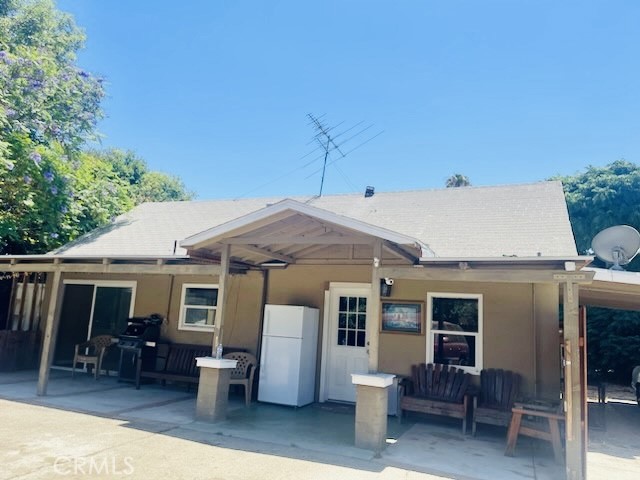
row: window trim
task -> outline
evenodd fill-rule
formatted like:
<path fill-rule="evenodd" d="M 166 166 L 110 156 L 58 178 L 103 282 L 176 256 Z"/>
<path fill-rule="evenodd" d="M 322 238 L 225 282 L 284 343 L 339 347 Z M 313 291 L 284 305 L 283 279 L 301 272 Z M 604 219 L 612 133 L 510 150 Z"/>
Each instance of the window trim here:
<path fill-rule="evenodd" d="M 191 305 L 185 305 L 186 295 L 187 288 L 214 289 L 219 291 L 219 284 L 188 283 L 181 284 L 182 285 L 179 315 L 178 330 L 188 331 L 211 332 L 215 331 L 215 324 L 217 318 L 214 319 L 214 325 L 210 325 L 200 326 L 185 324 L 185 318 L 186 308 L 199 308 L 205 310 L 214 310 L 217 317 L 217 299 L 214 307 Z"/>
<path fill-rule="evenodd" d="M 469 299 L 476 299 L 478 302 L 478 332 L 456 332 L 457 335 L 473 336 L 476 337 L 476 343 L 475 366 L 470 366 L 454 365 L 455 367 L 475 375 L 479 375 L 483 367 L 483 294 L 446 292 L 427 292 L 426 325 L 426 357 L 427 363 L 434 363 L 433 348 L 433 339 L 434 333 L 438 333 L 442 330 L 432 329 L 433 315 L 433 298 L 440 298 Z"/>

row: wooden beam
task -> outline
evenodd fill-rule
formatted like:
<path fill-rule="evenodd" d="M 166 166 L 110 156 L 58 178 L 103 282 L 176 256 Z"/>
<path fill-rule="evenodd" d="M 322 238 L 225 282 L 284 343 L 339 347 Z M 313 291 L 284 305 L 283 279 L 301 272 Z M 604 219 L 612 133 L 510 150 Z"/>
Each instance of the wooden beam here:
<path fill-rule="evenodd" d="M 295 235 L 263 236 L 259 237 L 252 236 L 248 237 L 236 237 L 220 240 L 220 243 L 234 245 L 276 245 L 305 244 L 312 245 L 316 244 L 321 245 L 330 245 L 373 244 L 376 238 L 361 236 L 347 236 L 330 234 L 328 235 L 315 236 Z"/>
<path fill-rule="evenodd" d="M 36 272 L 34 276 L 34 280 L 32 292 L 32 296 L 31 300 L 29 321 L 28 323 L 30 331 L 35 331 L 36 329 L 34 325 L 35 313 L 36 308 L 37 304 L 37 298 L 39 291 L 40 282 L 39 281 L 40 277 L 40 273 Z"/>
<path fill-rule="evenodd" d="M 238 248 L 263 256 L 266 258 L 279 260 L 288 263 L 295 263 L 295 259 L 293 257 L 275 252 L 265 248 L 261 248 L 255 245 L 238 245 Z"/>
<path fill-rule="evenodd" d="M 373 257 L 371 276 L 371 286 L 369 310 L 369 315 L 367 321 L 368 350 L 369 354 L 368 363 L 369 373 L 374 373 L 378 372 L 379 364 L 379 338 L 380 306 L 380 263 L 382 260 L 382 241 L 377 241 L 373 247 Z"/>
<path fill-rule="evenodd" d="M 20 301 L 18 317 L 17 326 L 16 330 L 20 331 L 22 330 L 22 326 L 24 322 L 24 310 L 26 301 L 27 293 L 28 282 L 30 275 L 26 273 L 23 276 L 23 280 L 21 286 L 21 297 Z"/>
<path fill-rule="evenodd" d="M 305 246 L 295 253 L 298 259 L 304 259 L 317 252 L 324 251 L 332 245 L 304 245 Z"/>
<path fill-rule="evenodd" d="M 507 269 L 471 268 L 466 269 L 454 268 L 431 267 L 380 267 L 380 276 L 397 279 L 418 280 L 473 281 L 485 282 L 528 283 L 559 283 L 571 279 L 573 283 L 590 282 L 592 277 L 589 272 L 562 273 L 560 279 L 556 270 Z"/>
<path fill-rule="evenodd" d="M 226 312 L 227 296 L 229 276 L 230 250 L 230 245 L 223 245 L 221 252 L 221 262 L 220 266 L 221 270 L 218 283 L 218 292 L 216 314 L 216 323 L 214 339 L 214 343 L 212 347 L 212 354 L 215 356 L 217 346 L 224 342 L 223 330 Z"/>
<path fill-rule="evenodd" d="M 56 271 L 53 276 L 50 296 L 41 355 L 37 388 L 37 395 L 42 396 L 46 395 L 48 384 L 50 367 L 53 359 L 60 316 L 60 312 L 64 289 L 64 285 L 61 279 L 62 275 L 62 271 Z"/>
<path fill-rule="evenodd" d="M 48 263 L 18 263 L 14 265 L 6 264 L 0 264 L 0 272 L 53 272 L 60 271 L 64 273 L 107 273 L 130 274 L 163 274 L 186 275 L 218 275 L 220 271 L 220 265 L 180 265 L 134 264 L 107 264 L 109 265 L 86 263 L 62 263 L 58 264 Z"/>
<path fill-rule="evenodd" d="M 5 328 L 8 330 L 12 329 L 13 315 L 14 306 L 16 291 L 17 278 L 14 273 L 12 277 L 12 282 L 8 308 L 7 312 L 6 323 Z"/>
<path fill-rule="evenodd" d="M 418 258 L 414 255 L 397 246 L 397 245 L 387 241 L 383 242 L 383 247 L 387 250 L 398 256 L 407 260 L 413 264 L 417 262 Z"/>
<path fill-rule="evenodd" d="M 586 412 L 583 412 L 584 406 L 581 401 L 583 394 L 582 390 L 587 385 L 582 385 L 580 368 L 581 364 L 579 342 L 579 286 L 569 281 L 564 284 L 563 293 L 563 328 L 565 347 L 565 379 L 564 394 L 566 422 L 566 480 L 584 480 L 587 476 L 584 468 L 586 452 L 584 425 L 581 419 L 586 417 Z"/>
<path fill-rule="evenodd" d="M 353 259 L 353 260 L 345 258 L 326 259 L 320 258 L 301 258 L 296 260 L 296 265 L 371 265 L 372 261 L 371 259 Z M 392 265 L 403 266 L 407 263 L 399 259 L 390 260 L 386 259 L 386 265 Z"/>

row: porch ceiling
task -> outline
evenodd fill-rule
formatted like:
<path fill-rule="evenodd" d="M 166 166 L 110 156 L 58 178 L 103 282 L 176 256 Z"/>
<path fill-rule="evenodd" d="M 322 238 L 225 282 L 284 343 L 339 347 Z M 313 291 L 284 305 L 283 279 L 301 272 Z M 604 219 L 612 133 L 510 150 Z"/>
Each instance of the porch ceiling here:
<path fill-rule="evenodd" d="M 259 265 L 273 260 L 286 263 L 370 263 L 373 256 L 373 245 L 380 241 L 383 246 L 382 261 L 392 264 L 415 264 L 421 256 L 433 254 L 428 248 L 415 239 L 390 231 L 293 201 L 288 200 L 186 239 L 181 245 L 187 248 L 192 258 L 219 258 L 223 245 L 231 245 L 231 260 L 252 265 Z"/>
<path fill-rule="evenodd" d="M 581 305 L 629 310 L 640 310 L 640 273 L 636 272 L 619 271 L 588 267 L 582 270 L 595 272 L 595 274 L 592 284 L 580 286 L 580 301 Z"/>

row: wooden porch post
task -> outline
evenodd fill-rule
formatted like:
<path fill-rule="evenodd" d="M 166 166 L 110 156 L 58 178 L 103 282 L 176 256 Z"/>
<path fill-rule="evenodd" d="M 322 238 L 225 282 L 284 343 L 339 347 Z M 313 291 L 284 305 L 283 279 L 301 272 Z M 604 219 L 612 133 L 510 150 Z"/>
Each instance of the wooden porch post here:
<path fill-rule="evenodd" d="M 379 332 L 380 310 L 380 276 L 379 267 L 382 260 L 382 241 L 377 241 L 373 247 L 373 257 L 372 268 L 371 287 L 369 311 L 369 318 L 367 324 L 368 335 L 369 367 L 369 373 L 377 373 L 379 365 Z"/>
<path fill-rule="evenodd" d="M 55 270 L 53 277 L 52 284 L 47 315 L 39 371 L 39 375 L 37 389 L 37 395 L 43 396 L 46 395 L 48 384 L 50 367 L 52 363 L 60 318 L 60 311 L 64 286 L 61 280 L 62 275 L 61 270 Z"/>
<path fill-rule="evenodd" d="M 212 353 L 215 357 L 217 345 L 223 342 L 223 330 L 225 315 L 225 311 L 227 295 L 229 275 L 230 251 L 230 244 L 223 244 L 221 251 L 221 269 L 219 278 L 216 314 L 216 325 L 213 345 L 212 346 Z"/>
<path fill-rule="evenodd" d="M 582 401 L 582 389 L 587 387 L 581 383 L 579 332 L 579 285 L 569 281 L 564 284 L 563 295 L 565 366 L 565 380 L 564 393 L 566 420 L 566 480 L 584 480 L 586 476 L 585 468 L 586 446 L 586 438 L 585 425 L 581 420 L 586 417 L 585 406 Z"/>

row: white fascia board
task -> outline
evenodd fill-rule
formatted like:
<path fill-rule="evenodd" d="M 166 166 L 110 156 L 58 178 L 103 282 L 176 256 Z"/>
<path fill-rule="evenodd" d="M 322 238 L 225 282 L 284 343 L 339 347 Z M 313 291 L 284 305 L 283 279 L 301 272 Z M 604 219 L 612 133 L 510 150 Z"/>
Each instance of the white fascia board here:
<path fill-rule="evenodd" d="M 582 270 L 587 271 L 594 272 L 594 281 L 632 285 L 640 285 L 640 272 L 623 271 L 591 267 L 587 267 Z"/>
<path fill-rule="evenodd" d="M 26 260 L 49 261 L 59 260 L 63 261 L 84 260 L 126 260 L 133 261 L 138 260 L 142 261 L 157 260 L 187 260 L 191 258 L 187 255 L 166 255 L 162 256 L 154 255 L 75 255 L 53 254 L 35 254 L 31 255 L 0 255 L 0 262 L 6 262 Z"/>
<path fill-rule="evenodd" d="M 348 217 L 343 216 L 290 199 L 286 199 L 277 203 L 191 236 L 178 243 L 184 248 L 193 247 L 206 242 L 214 242 L 220 240 L 235 230 L 288 210 L 297 213 L 307 215 L 343 227 L 386 240 L 399 245 L 408 245 L 415 246 L 423 251 L 432 252 L 429 248 L 416 239 Z"/>
<path fill-rule="evenodd" d="M 590 256 L 560 256 L 544 257 L 540 256 L 522 257 L 467 257 L 462 256 L 458 257 L 420 257 L 420 263 L 441 263 L 464 262 L 491 263 L 526 263 L 571 262 L 575 262 L 579 265 L 581 263 L 587 264 L 592 262 L 594 257 Z"/>

